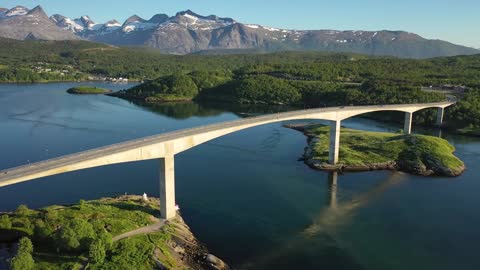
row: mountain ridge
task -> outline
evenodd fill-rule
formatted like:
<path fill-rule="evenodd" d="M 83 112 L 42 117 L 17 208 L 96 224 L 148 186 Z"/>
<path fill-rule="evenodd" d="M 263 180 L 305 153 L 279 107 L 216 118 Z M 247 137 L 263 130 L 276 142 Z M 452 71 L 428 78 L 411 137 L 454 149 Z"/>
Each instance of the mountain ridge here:
<path fill-rule="evenodd" d="M 31 10 L 23 6 L 18 6 L 0 13 L 0 36 L 13 39 L 24 40 L 38 39 L 43 40 L 71 40 L 80 39 L 76 35 L 59 27 L 50 19 L 41 6 L 37 6 Z"/>
<path fill-rule="evenodd" d="M 17 39 L 52 39 L 59 40 L 82 39 L 119 46 L 147 46 L 168 54 L 188 54 L 202 52 L 210 50 L 263 50 L 269 52 L 285 50 L 341 52 L 350 52 L 371 55 L 387 55 L 406 58 L 426 58 L 480 53 L 479 50 L 441 40 L 426 39 L 416 34 L 403 31 L 391 31 L 387 30 L 377 31 L 348 30 L 344 31 L 334 30 L 292 30 L 268 27 L 256 24 L 243 24 L 231 18 L 226 18 L 213 15 L 204 16 L 196 13 L 191 10 L 181 11 L 170 17 L 165 14 L 156 14 L 148 20 L 134 14 L 122 23 L 114 19 L 104 23 L 96 23 L 87 15 L 74 19 L 59 14 L 55 14 L 48 18 L 42 8 L 38 6 L 31 10 L 22 6 L 18 6 L 11 9 L 0 10 L 0 36 Z"/>

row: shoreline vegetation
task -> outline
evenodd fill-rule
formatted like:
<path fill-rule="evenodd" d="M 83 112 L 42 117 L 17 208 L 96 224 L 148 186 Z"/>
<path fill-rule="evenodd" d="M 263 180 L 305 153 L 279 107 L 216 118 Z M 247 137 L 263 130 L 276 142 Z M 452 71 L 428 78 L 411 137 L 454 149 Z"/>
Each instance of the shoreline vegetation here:
<path fill-rule="evenodd" d="M 127 82 L 115 82 L 97 78 L 93 79 L 76 79 L 56 80 L 49 80 L 29 81 L 6 81 L 4 80 L 0 81 L 0 85 L 5 84 L 39 84 L 60 83 L 79 83 L 84 82 L 88 83 L 95 82 L 102 82 L 115 84 L 119 84 L 138 83 L 143 83 L 141 82 L 143 81 L 139 80 L 132 79 Z"/>
<path fill-rule="evenodd" d="M 182 101 L 192 101 L 210 103 L 246 104 L 257 105 L 286 105 L 307 108 L 331 107 L 337 106 L 422 103 L 438 102 L 452 99 L 452 97 L 438 92 L 424 91 L 420 87 L 401 82 L 376 80 L 370 80 L 359 83 L 311 81 L 286 79 L 264 74 L 233 74 L 225 72 L 193 72 L 164 76 L 124 90 L 109 94 L 109 95 L 129 100 L 138 100 L 143 102 L 155 104 Z M 444 125 L 440 128 L 459 134 L 476 136 L 480 135 L 480 92 L 467 89 L 457 104 L 446 110 Z M 414 114 L 414 124 L 429 127 L 435 126 L 437 110 L 433 109 L 426 109 Z M 370 114 L 365 116 L 373 119 L 390 122 L 394 122 L 403 117 L 398 117 L 398 112 L 382 112 L 382 114 Z"/>
<path fill-rule="evenodd" d="M 230 269 L 221 259 L 209 253 L 207 248 L 195 237 L 180 215 L 171 220 L 165 221 L 159 219 L 159 199 L 149 197 L 147 201 L 140 196 L 126 195 L 113 198 L 103 198 L 98 200 L 86 201 L 81 200 L 78 204 L 63 206 L 55 205 L 36 210 L 29 209 L 24 205 L 19 206 L 15 212 L 0 214 L 0 228 L 1 242 L 20 241 L 18 245 L 21 251 L 21 243 L 27 241 L 31 247 L 27 255 L 19 252 L 9 261 L 13 270 L 24 269 L 26 265 L 41 269 L 182 269 Z M 13 264 L 22 267 L 16 269 Z"/>
<path fill-rule="evenodd" d="M 337 165 L 328 165 L 329 126 L 317 124 L 291 124 L 284 127 L 301 131 L 307 138 L 308 146 L 304 148 L 303 161 L 313 169 L 339 172 L 350 171 L 393 170 L 397 170 L 421 176 L 446 176 L 453 177 L 461 175 L 465 169 L 464 163 L 453 154 L 456 149 L 445 140 L 436 137 L 421 135 L 407 135 L 379 132 L 361 131 L 342 127 L 340 135 L 340 159 Z"/>
<path fill-rule="evenodd" d="M 140 48 L 114 47 L 102 44 L 82 41 L 18 41 L 0 38 L 0 81 L 34 82 L 43 81 L 74 81 L 104 78 L 123 78 L 145 82 L 141 85 L 113 94 L 120 97 L 156 103 L 191 100 L 245 104 L 280 104 L 311 108 L 338 106 L 436 102 L 447 99 L 446 92 L 455 93 L 462 97 L 455 106 L 447 108 L 445 115 L 445 129 L 468 135 L 478 135 L 480 131 L 480 55 L 444 57 L 425 59 L 403 59 L 388 57 L 378 57 L 349 53 L 279 51 L 274 53 L 259 54 L 205 55 L 167 55 Z M 436 116 L 436 110 L 424 110 L 414 114 L 414 124 L 419 125 L 434 126 Z M 382 113 L 391 121 L 400 118 L 390 113 Z"/>
<path fill-rule="evenodd" d="M 112 92 L 112 90 L 102 88 L 94 86 L 75 86 L 77 87 L 73 87 L 67 90 L 67 93 L 74 94 L 107 94 Z"/>

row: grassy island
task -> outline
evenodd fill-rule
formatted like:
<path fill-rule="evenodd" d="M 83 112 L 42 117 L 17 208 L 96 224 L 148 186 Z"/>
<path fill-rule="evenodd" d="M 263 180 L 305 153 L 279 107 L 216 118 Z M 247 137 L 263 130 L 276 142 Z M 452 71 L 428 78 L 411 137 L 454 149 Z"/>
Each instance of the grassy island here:
<path fill-rule="evenodd" d="M 141 196 L 122 196 L 117 198 L 107 198 L 91 201 L 81 201 L 77 204 L 68 206 L 51 206 L 37 210 L 32 210 L 23 205 L 18 207 L 17 211 L 10 213 L 0 214 L 0 242 L 18 241 L 18 252 L 10 261 L 11 269 L 200 269 L 229 269 L 220 259 L 208 253 L 205 247 L 198 242 L 180 216 L 166 222 L 155 217 L 159 214 L 159 200 L 150 198 L 146 203 Z"/>
<path fill-rule="evenodd" d="M 456 149 L 445 140 L 436 137 L 421 135 L 408 135 L 363 131 L 345 128 L 341 128 L 340 142 L 339 165 L 328 165 L 329 133 L 331 127 L 323 125 L 289 125 L 288 127 L 302 131 L 308 138 L 309 144 L 304 153 L 305 162 L 313 168 L 325 170 L 356 171 L 375 170 L 382 169 L 399 170 L 414 174 L 426 176 L 434 175 L 451 176 L 459 176 L 465 169 L 464 163 L 453 154 Z"/>
<path fill-rule="evenodd" d="M 73 94 L 103 94 L 110 93 L 113 91 L 106 89 L 102 88 L 93 86 L 76 86 L 78 87 L 74 87 L 67 90 L 68 93 Z"/>

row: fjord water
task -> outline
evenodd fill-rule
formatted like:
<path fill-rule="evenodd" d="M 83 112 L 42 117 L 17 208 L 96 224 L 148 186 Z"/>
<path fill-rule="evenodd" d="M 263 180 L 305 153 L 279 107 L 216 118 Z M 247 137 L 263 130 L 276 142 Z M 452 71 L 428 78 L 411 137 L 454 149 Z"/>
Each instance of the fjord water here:
<path fill-rule="evenodd" d="M 339 175 L 336 187 L 331 184 L 332 176 L 327 173 L 311 170 L 298 160 L 306 144 L 306 138 L 299 132 L 282 127 L 282 123 L 275 123 L 234 133 L 199 146 L 176 156 L 176 193 L 183 217 L 197 236 L 211 251 L 238 269 L 480 269 L 477 246 L 480 241 L 480 181 L 479 177 L 480 139 L 443 134 L 457 149 L 456 155 L 464 160 L 469 169 L 459 178 L 426 178 L 384 171 Z M 0 84 L 0 170 L 71 153 L 153 134 L 239 118 L 242 112 L 257 112 L 253 109 L 191 104 L 172 104 L 157 106 L 143 106 L 121 99 L 100 95 L 70 95 L 64 91 L 78 83 L 57 83 L 25 85 Z M 158 160 L 122 164 L 79 171 L 0 188 L 0 211 L 14 210 L 20 203 L 35 208 L 56 204 L 68 204 L 77 202 L 81 199 L 92 199 L 123 194 L 148 194 L 155 197 L 158 192 Z M 397 131 L 398 126 L 362 119 L 344 121 L 343 126 L 376 131 Z M 117 90 L 130 86 L 99 83 L 90 84 Z"/>

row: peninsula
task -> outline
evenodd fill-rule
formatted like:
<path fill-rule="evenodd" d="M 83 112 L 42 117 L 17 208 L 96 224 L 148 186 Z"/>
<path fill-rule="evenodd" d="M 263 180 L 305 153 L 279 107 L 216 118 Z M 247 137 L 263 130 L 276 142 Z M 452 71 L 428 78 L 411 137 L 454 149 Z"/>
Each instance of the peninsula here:
<path fill-rule="evenodd" d="M 303 132 L 308 138 L 308 145 L 304 150 L 303 158 L 306 164 L 315 169 L 331 171 L 359 171 L 382 170 L 398 170 L 413 174 L 425 176 L 448 176 L 453 177 L 461 175 L 465 169 L 464 163 L 454 155 L 455 148 L 443 139 L 435 137 L 422 135 L 409 135 L 363 131 L 345 128 L 341 128 L 340 158 L 338 164 L 334 165 L 328 164 L 328 148 L 330 127 L 318 124 L 292 124 L 284 126 Z"/>
<path fill-rule="evenodd" d="M 66 206 L 51 206 L 36 210 L 29 209 L 22 204 L 15 212 L 0 214 L 0 242 L 18 242 L 18 250 L 9 263 L 12 269 L 153 269 L 228 269 L 227 265 L 221 260 L 208 252 L 205 246 L 197 240 L 179 214 L 173 219 L 167 221 L 156 218 L 159 211 L 159 200 L 154 198 L 145 198 L 141 196 L 122 196 L 115 198 L 106 198 L 90 201 L 81 201 L 77 204 Z"/>

